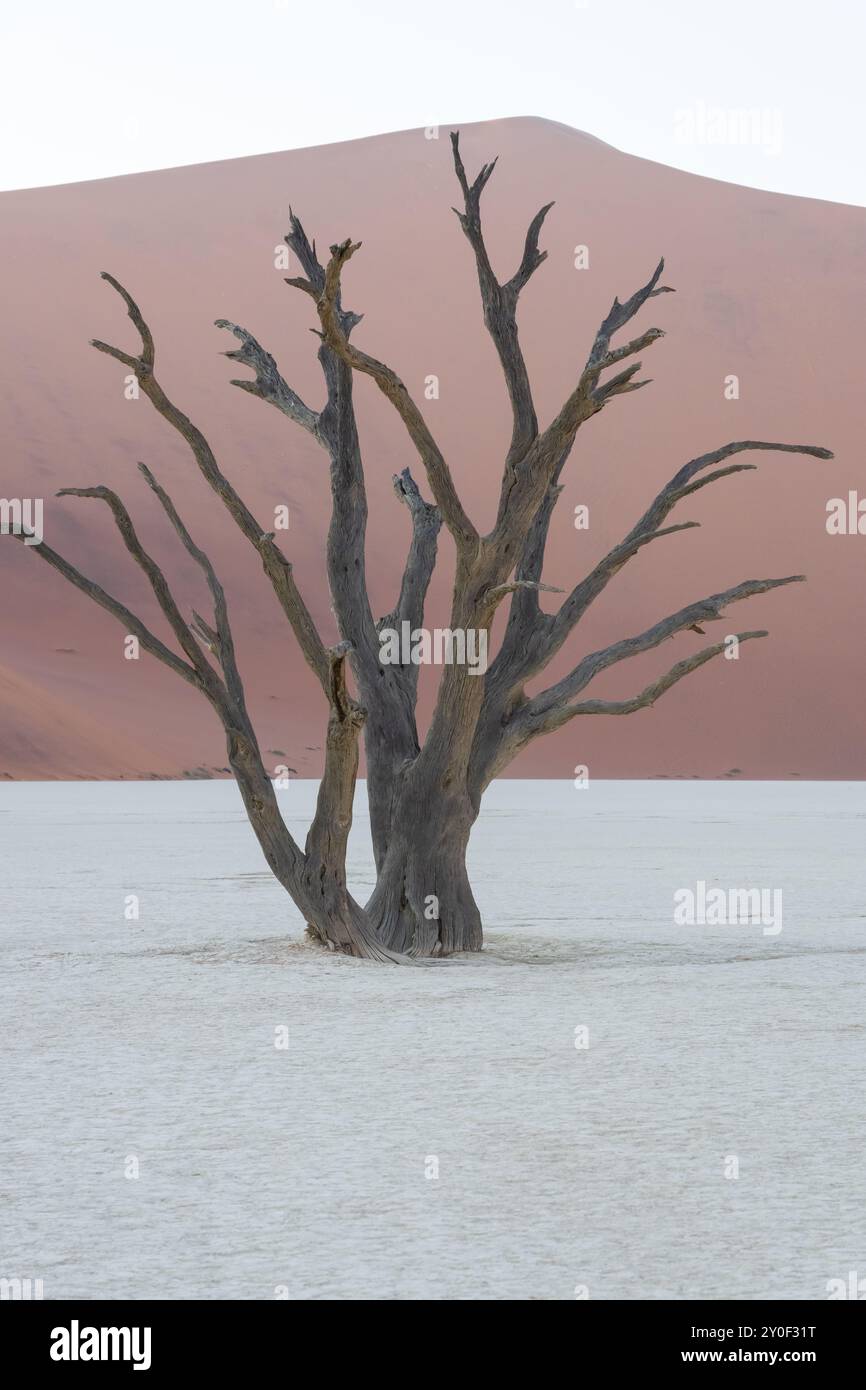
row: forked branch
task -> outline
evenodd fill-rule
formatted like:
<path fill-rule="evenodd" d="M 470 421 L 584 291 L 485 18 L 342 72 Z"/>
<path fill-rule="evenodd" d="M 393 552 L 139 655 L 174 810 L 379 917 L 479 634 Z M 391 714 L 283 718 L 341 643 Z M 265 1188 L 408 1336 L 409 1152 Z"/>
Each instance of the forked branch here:
<path fill-rule="evenodd" d="M 251 739 L 255 737 L 247 709 L 244 689 L 237 662 L 225 595 L 222 585 L 207 554 L 193 541 L 170 496 L 158 482 L 149 468 L 140 462 L 138 467 L 147 484 L 155 494 L 184 547 L 201 569 L 207 581 L 213 604 L 215 628 L 211 628 L 197 613 L 193 613 L 193 630 L 198 632 L 220 664 L 228 692 L 244 721 Z"/>
<path fill-rule="evenodd" d="M 516 318 L 519 293 L 548 254 L 537 246 L 541 228 L 552 203 L 544 205 L 529 224 L 520 266 L 510 280 L 501 284 L 493 271 L 482 230 L 480 210 L 481 197 L 498 161 L 485 164 L 470 184 L 459 149 L 459 132 L 451 132 L 455 172 L 463 194 L 465 210 L 454 209 L 475 256 L 485 324 L 499 354 L 513 415 L 512 439 L 505 462 L 496 526 L 490 539 L 492 554 L 518 568 L 518 578 L 539 581 L 529 558 L 546 539 L 548 517 L 532 530 L 537 516 L 557 495 L 552 493 L 581 423 L 602 408 L 608 399 L 648 384 L 634 379 L 642 364 L 636 362 L 603 384 L 599 378 L 606 369 L 643 350 L 664 335 L 653 327 L 623 346 L 611 349 L 611 338 L 632 319 L 647 300 L 670 289 L 658 283 L 664 264 L 661 260 L 649 282 L 622 304 L 616 299 L 600 327 L 578 384 L 553 422 L 540 437 L 528 373 L 519 340 Z M 536 611 L 538 605 L 528 600 L 519 611 L 525 615 Z"/>
<path fill-rule="evenodd" d="M 105 501 L 112 513 L 116 526 L 127 549 L 146 576 L 159 606 L 187 657 L 197 673 L 201 687 L 212 699 L 216 697 L 216 674 L 203 653 L 199 642 L 183 617 L 160 568 L 141 544 L 127 509 L 117 494 L 104 485 L 84 488 L 64 488 L 57 493 L 58 497 L 71 496 Z"/>
<path fill-rule="evenodd" d="M 480 211 L 481 195 L 496 165 L 496 159 L 484 166 L 470 185 L 459 150 L 459 132 L 453 131 L 451 137 L 455 170 L 464 198 L 464 211 L 454 209 L 475 256 L 485 324 L 499 356 L 512 409 L 513 421 L 512 437 L 508 454 L 509 464 L 524 453 L 538 433 L 537 420 L 529 377 L 519 338 L 516 317 L 519 294 L 535 271 L 547 257 L 547 251 L 539 251 L 538 240 L 543 222 L 553 203 L 548 203 L 535 215 L 527 231 L 522 259 L 516 272 L 506 283 L 500 283 L 492 268 L 482 231 Z"/>
<path fill-rule="evenodd" d="M 272 405 L 315 437 L 320 438 L 320 414 L 309 408 L 283 378 L 274 359 L 247 330 L 225 319 L 217 319 L 214 326 L 230 331 L 241 342 L 241 348 L 223 353 L 229 359 L 250 367 L 255 373 L 254 379 L 234 379 L 229 383 L 259 398 Z"/>
<path fill-rule="evenodd" d="M 314 671 L 326 693 L 329 675 L 326 651 L 313 619 L 299 592 L 292 573 L 292 566 L 275 543 L 273 533 L 265 531 L 220 469 L 214 454 L 205 436 L 170 400 L 154 376 L 155 349 L 152 334 L 138 306 L 126 289 L 112 276 L 103 271 L 102 276 L 124 300 L 130 318 L 138 331 L 141 341 L 141 354 L 134 356 L 100 340 L 92 340 L 92 345 L 99 351 L 121 362 L 134 373 L 142 391 L 159 413 L 186 441 L 205 480 L 221 500 L 239 528 L 258 553 L 279 602 L 289 621 L 306 661 Z"/>
<path fill-rule="evenodd" d="M 555 707 L 540 717 L 532 729 L 531 737 L 556 730 L 576 716 L 592 714 L 627 715 L 652 706 L 659 697 L 685 677 L 728 649 L 728 643 L 723 641 L 704 649 L 678 662 L 664 675 L 646 687 L 638 694 L 630 699 L 619 701 L 592 700 Z M 756 630 L 733 634 L 739 643 L 768 636 L 767 630 Z"/>
<path fill-rule="evenodd" d="M 584 657 L 568 675 L 522 707 L 521 714 L 530 720 L 543 719 L 550 712 L 563 709 L 602 671 L 617 663 L 653 649 L 665 641 L 686 630 L 702 631 L 702 624 L 721 620 L 724 609 L 734 603 L 765 592 L 794 583 L 804 582 L 804 575 L 781 578 L 745 581 L 734 587 L 699 600 L 662 619 L 638 635 L 621 640 Z"/>
<path fill-rule="evenodd" d="M 652 296 L 672 291 L 657 283 L 664 265 L 663 259 L 648 282 L 622 305 L 617 298 L 598 331 L 580 378 L 556 417 L 521 456 L 506 463 L 495 530 L 490 540 L 498 554 L 513 559 L 517 549 L 520 574 L 535 578 L 540 576 L 526 574 L 525 564 L 532 554 L 543 554 L 551 512 L 558 494 L 554 491 L 581 424 L 600 411 L 610 398 L 649 384 L 649 379 L 635 380 L 642 364 L 638 360 L 604 383 L 600 381 L 603 371 L 664 337 L 661 329 L 651 328 L 618 349 L 610 349 L 611 336 L 623 327 Z"/>
<path fill-rule="evenodd" d="M 800 454 L 822 459 L 833 458 L 832 452 L 819 446 L 786 444 L 758 441 L 736 441 L 691 460 L 681 468 L 657 495 L 647 510 L 623 540 L 609 552 L 572 591 L 549 626 L 544 648 L 544 665 L 552 657 L 591 604 L 625 563 L 647 543 L 657 538 L 697 524 L 691 523 L 665 528 L 661 526 L 678 502 L 709 484 L 741 471 L 754 471 L 756 464 L 738 464 L 719 469 L 714 466 L 745 450 L 762 450 Z M 695 476 L 707 469 L 713 469 L 703 477 Z"/>

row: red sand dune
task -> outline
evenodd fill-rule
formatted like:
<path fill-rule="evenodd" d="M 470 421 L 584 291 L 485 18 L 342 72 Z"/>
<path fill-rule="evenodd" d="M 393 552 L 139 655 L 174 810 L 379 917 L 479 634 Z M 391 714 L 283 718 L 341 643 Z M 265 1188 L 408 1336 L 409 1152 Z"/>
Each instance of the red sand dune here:
<path fill-rule="evenodd" d="M 685 603 L 747 578 L 807 573 L 809 582 L 731 608 L 725 631 L 768 626 L 771 638 L 744 646 L 739 662 L 714 661 L 647 710 L 627 719 L 581 719 L 526 751 L 511 774 L 564 777 L 585 763 L 593 776 L 721 775 L 736 767 L 746 776 L 861 777 L 866 775 L 864 537 L 826 534 L 826 500 L 866 486 L 862 454 L 864 411 L 859 342 L 866 311 L 866 210 L 724 185 L 624 155 L 589 136 L 540 119 L 514 119 L 465 127 L 461 147 L 470 171 L 497 153 L 501 160 L 485 195 L 486 230 L 495 265 L 504 277 L 516 267 L 527 222 L 541 203 L 557 199 L 542 236 L 550 256 L 522 296 L 521 329 L 542 423 L 562 404 L 613 296 L 631 294 L 664 253 L 675 294 L 650 302 L 636 324 L 668 331 L 643 359 L 655 385 L 615 401 L 580 432 L 552 531 L 546 581 L 566 588 L 627 530 L 659 487 L 686 459 L 738 437 L 824 444 L 836 451 L 835 462 L 755 454 L 760 471 L 723 480 L 680 506 L 675 518 L 703 525 L 647 549 L 618 576 L 550 672 L 553 679 L 584 652 L 636 631 Z M 156 334 L 158 373 L 168 391 L 209 436 L 227 473 L 263 520 L 282 502 L 291 506 L 292 528 L 283 541 L 301 587 L 328 640 L 335 636 L 324 577 L 323 541 L 329 504 L 326 459 L 309 438 L 271 409 L 227 384 L 236 369 L 217 354 L 234 343 L 212 323 L 222 315 L 249 328 L 276 357 L 285 376 L 313 406 L 322 400 L 310 304 L 273 265 L 291 203 L 321 247 L 349 235 L 365 244 L 345 272 L 345 303 L 366 316 L 355 341 L 394 365 L 422 402 L 425 376 L 439 375 L 440 399 L 422 403 L 473 518 L 485 528 L 491 523 L 510 419 L 494 353 L 481 322 L 473 260 L 452 211 L 455 187 L 446 128 L 437 141 L 413 131 L 331 146 L 0 196 L 4 304 L 1 495 L 46 498 L 45 538 L 163 631 L 145 585 L 99 503 L 53 498 L 58 487 L 106 483 L 121 492 L 185 603 L 204 603 L 200 580 L 134 468 L 139 458 L 151 465 L 222 573 L 263 748 L 304 776 L 317 775 L 326 712 L 254 557 L 205 485 L 182 443 L 145 402 L 124 399 L 122 368 L 86 346 L 91 335 L 132 349 L 135 337 L 119 301 L 97 275 L 105 268 L 131 287 Z M 222 731 L 205 703 L 152 659 L 124 660 L 121 629 L 16 542 L 1 541 L 0 776 L 27 778 L 171 775 L 225 765 Z M 407 539 L 408 518 L 391 493 L 391 473 L 416 461 L 401 426 L 368 379 L 356 385 L 371 504 L 369 562 L 374 610 L 392 607 Z M 627 695 L 702 641 L 690 633 L 604 676 L 598 694 Z M 426 622 L 446 623 L 452 553 L 446 540 Z M 573 529 L 576 504 L 590 506 L 590 530 Z M 575 245 L 589 246 L 590 269 L 574 269 Z M 739 376 L 740 400 L 725 400 L 724 378 Z"/>

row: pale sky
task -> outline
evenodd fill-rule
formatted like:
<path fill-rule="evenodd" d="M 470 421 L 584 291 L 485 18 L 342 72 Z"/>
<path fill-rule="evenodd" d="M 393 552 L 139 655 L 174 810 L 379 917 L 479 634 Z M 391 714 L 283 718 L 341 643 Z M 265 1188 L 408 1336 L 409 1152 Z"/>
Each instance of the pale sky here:
<path fill-rule="evenodd" d="M 717 178 L 788 193 L 866 205 L 864 58 L 866 54 L 865 0 L 509 0 L 146 0 L 141 4 L 110 0 L 0 0 L 0 188 L 33 187 L 308 146 L 412 127 L 527 115 L 547 117 L 588 132 L 628 152 Z"/>

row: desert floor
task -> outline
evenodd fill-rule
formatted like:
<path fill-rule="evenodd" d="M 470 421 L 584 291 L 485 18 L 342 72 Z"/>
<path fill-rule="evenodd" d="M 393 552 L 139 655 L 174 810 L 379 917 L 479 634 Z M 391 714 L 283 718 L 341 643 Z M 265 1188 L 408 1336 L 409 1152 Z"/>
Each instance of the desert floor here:
<path fill-rule="evenodd" d="M 611 782 L 503 782 L 490 789 L 472 844 L 472 870 L 488 931 L 483 954 L 401 970 L 326 956 L 303 944 L 301 919 L 265 868 L 233 783 L 0 783 L 2 1082 L 0 1086 L 1 1276 L 43 1278 L 45 1297 L 518 1299 L 780 1297 L 825 1298 L 827 1281 L 866 1271 L 866 1177 L 863 1154 L 866 785 L 853 783 Z M 695 885 L 782 890 L 782 925 L 677 925 L 673 894 Z M 291 829 L 303 839 L 316 784 L 297 781 L 280 794 Z M 371 885 L 363 805 L 359 805 L 351 869 L 358 895 Z"/>

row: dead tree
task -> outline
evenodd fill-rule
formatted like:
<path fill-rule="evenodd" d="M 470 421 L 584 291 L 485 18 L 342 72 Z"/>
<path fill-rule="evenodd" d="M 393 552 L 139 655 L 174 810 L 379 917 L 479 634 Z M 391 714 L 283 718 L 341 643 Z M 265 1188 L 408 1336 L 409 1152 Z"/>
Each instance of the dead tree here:
<path fill-rule="evenodd" d="M 638 355 L 664 335 L 653 326 L 615 347 L 612 341 L 651 299 L 670 290 L 660 282 L 664 261 L 624 304 L 616 299 L 597 333 L 579 379 L 554 419 L 541 430 L 516 324 L 519 295 L 548 254 L 538 248 L 548 204 L 531 220 L 516 273 L 501 282 L 490 265 L 479 206 L 496 161 L 468 180 L 455 134 L 450 138 L 464 210 L 455 210 L 476 262 L 484 321 L 501 363 L 513 418 L 494 527 L 482 536 L 463 507 L 447 462 L 419 408 L 396 371 L 355 345 L 351 338 L 361 316 L 342 307 L 343 268 L 361 245 L 348 239 L 332 247 L 324 265 L 294 213 L 286 240 L 304 274 L 286 281 L 312 299 L 318 317 L 325 404 L 315 411 L 286 383 L 273 357 L 243 327 L 218 319 L 240 344 L 225 354 L 254 375 L 231 383 L 272 405 L 316 440 L 329 459 L 332 508 L 327 541 L 327 574 L 341 642 L 326 649 L 274 533 L 266 532 L 222 471 L 204 435 L 169 397 L 156 375 L 154 337 L 133 297 L 111 275 L 103 276 L 123 299 L 140 341 L 135 353 L 95 340 L 92 346 L 126 366 L 158 413 L 185 440 L 201 473 L 257 554 L 304 656 L 319 681 L 329 709 L 324 768 L 315 814 L 303 851 L 284 824 L 250 717 L 236 660 L 226 601 L 213 565 L 191 536 L 167 492 L 144 465 L 138 465 L 187 551 L 203 570 L 212 596 L 213 616 L 184 615 L 159 567 L 141 545 L 123 501 L 108 488 L 64 489 L 62 494 L 105 501 L 131 556 L 144 571 L 180 651 L 167 647 L 137 616 L 43 543 L 32 547 L 66 579 L 121 621 L 143 648 L 203 694 L 224 726 L 231 767 L 267 862 L 306 920 L 312 936 L 340 952 L 387 961 L 480 949 L 483 929 L 466 870 L 466 849 L 484 789 L 529 742 L 583 714 L 624 715 L 651 705 L 669 688 L 725 650 L 724 640 L 683 658 L 639 693 L 618 702 L 581 697 L 597 673 L 719 616 L 731 604 L 804 577 L 749 580 L 680 608 L 644 631 L 583 656 L 566 676 L 533 697 L 526 693 L 618 571 L 645 545 L 699 523 L 664 524 L 678 503 L 707 485 L 756 465 L 729 461 L 745 451 L 770 450 L 830 458 L 827 448 L 746 440 L 726 444 L 685 464 L 661 490 L 629 532 L 549 614 L 540 605 L 545 547 L 563 472 L 579 428 L 616 398 L 644 387 Z M 353 399 L 353 377 L 358 371 L 370 377 L 396 410 L 420 459 L 434 501 L 425 501 L 409 469 L 394 478 L 395 494 L 408 509 L 412 534 L 394 612 L 377 622 L 370 607 L 365 574 L 366 491 Z M 420 628 L 443 522 L 457 549 L 450 629 L 488 633 L 497 607 L 508 598 L 509 611 L 501 647 L 483 677 L 458 663 L 444 665 L 432 718 L 422 741 L 416 719 L 418 665 L 381 663 L 380 630 L 403 621 Z M 345 863 L 362 729 L 377 883 L 365 907 L 347 891 Z M 768 635 L 754 630 L 737 633 L 740 642 Z M 347 687 L 347 662 L 358 694 Z"/>

